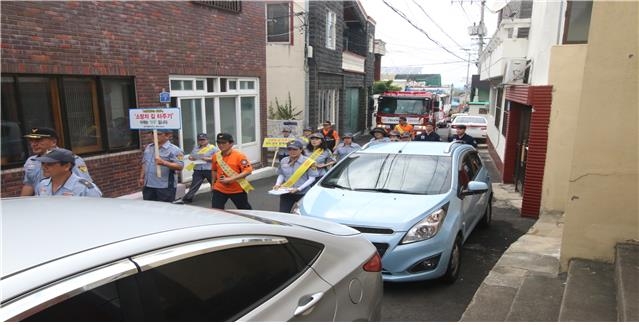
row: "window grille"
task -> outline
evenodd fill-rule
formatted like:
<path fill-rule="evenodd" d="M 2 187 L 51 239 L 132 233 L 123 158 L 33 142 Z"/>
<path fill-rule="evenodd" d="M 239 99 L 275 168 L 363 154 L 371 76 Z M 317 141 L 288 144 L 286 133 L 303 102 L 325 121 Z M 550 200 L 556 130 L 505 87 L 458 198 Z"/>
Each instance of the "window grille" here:
<path fill-rule="evenodd" d="M 236 13 L 240 13 L 241 11 L 241 1 L 193 1 L 194 3 L 199 4 L 205 6 L 211 7 L 222 10 Z"/>

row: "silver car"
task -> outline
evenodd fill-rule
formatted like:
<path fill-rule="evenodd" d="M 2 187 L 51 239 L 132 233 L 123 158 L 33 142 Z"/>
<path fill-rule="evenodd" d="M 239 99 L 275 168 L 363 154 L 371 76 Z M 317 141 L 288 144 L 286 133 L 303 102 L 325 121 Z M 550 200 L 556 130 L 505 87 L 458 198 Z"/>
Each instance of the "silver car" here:
<path fill-rule="evenodd" d="M 381 262 L 374 246 L 355 230 L 332 222 L 267 211 L 224 211 L 146 201 L 98 198 L 49 197 L 2 199 L 2 251 L 0 321 L 379 321 L 382 293 Z"/>
<path fill-rule="evenodd" d="M 466 125 L 466 134 L 473 137 L 478 141 L 482 142 L 486 140 L 487 136 L 487 119 L 482 116 L 476 116 L 463 115 L 455 117 L 452 121 L 449 131 L 449 137 L 456 134 L 456 130 L 455 130 L 458 125 Z"/>

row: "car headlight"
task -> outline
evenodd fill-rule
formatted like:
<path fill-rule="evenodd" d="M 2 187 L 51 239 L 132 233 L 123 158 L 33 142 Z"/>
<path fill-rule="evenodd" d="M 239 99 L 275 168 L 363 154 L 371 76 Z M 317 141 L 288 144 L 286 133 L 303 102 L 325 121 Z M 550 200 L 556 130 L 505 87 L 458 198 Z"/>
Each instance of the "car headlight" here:
<path fill-rule="evenodd" d="M 435 236 L 438 232 L 442 225 L 446 215 L 446 207 L 442 207 L 425 218 L 413 226 L 406 234 L 402 240 L 400 244 L 405 244 L 423 240 L 429 239 Z"/>

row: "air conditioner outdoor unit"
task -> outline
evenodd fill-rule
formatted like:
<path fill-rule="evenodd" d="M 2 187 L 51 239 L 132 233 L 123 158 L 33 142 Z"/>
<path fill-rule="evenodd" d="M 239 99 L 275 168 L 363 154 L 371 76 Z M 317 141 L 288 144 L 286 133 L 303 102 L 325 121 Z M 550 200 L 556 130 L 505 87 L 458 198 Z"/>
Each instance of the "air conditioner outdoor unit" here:
<path fill-rule="evenodd" d="M 506 71 L 504 77 L 504 83 L 509 84 L 520 84 L 524 83 L 524 79 L 527 63 L 525 59 L 510 59 L 506 66 Z"/>

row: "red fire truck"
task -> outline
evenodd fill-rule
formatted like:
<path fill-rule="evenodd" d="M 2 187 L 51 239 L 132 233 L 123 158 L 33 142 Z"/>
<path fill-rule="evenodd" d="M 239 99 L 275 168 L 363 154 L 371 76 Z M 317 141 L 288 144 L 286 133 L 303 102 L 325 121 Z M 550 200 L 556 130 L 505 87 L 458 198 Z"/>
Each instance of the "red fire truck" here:
<path fill-rule="evenodd" d="M 428 122 L 436 122 L 436 114 L 440 108 L 440 101 L 438 95 L 430 92 L 420 91 L 394 91 L 392 92 L 385 92 L 378 97 L 378 103 L 376 115 L 376 126 L 385 128 L 388 132 L 393 129 L 395 125 L 399 123 L 399 118 L 402 116 L 406 117 L 408 123 L 413 125 L 417 135 L 422 132 Z"/>

